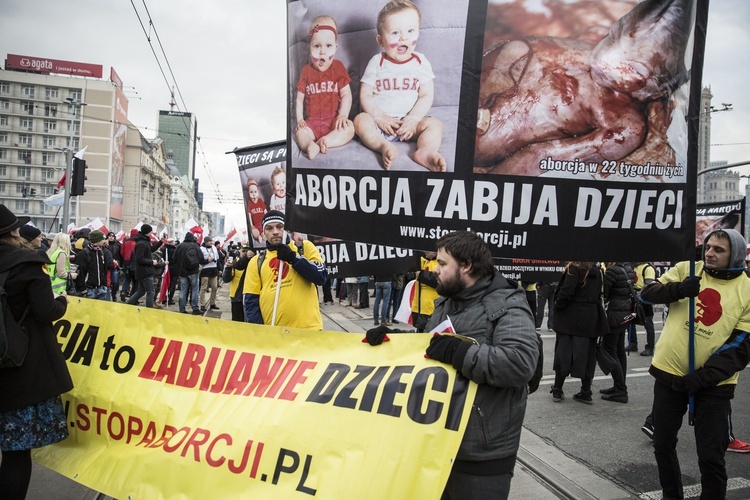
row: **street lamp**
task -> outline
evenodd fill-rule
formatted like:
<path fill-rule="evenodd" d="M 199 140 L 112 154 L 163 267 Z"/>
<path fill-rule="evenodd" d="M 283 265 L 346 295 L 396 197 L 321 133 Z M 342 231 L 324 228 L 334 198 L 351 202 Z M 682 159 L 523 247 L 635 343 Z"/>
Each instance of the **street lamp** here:
<path fill-rule="evenodd" d="M 62 230 L 67 232 L 67 224 L 69 224 L 70 208 L 70 193 L 72 182 L 72 168 L 73 150 L 74 130 L 76 111 L 78 107 L 82 107 L 88 105 L 86 103 L 68 96 L 63 103 L 69 104 L 72 108 L 70 126 L 70 135 L 66 157 L 65 182 L 65 188 L 63 208 L 63 223 L 65 226 Z"/>

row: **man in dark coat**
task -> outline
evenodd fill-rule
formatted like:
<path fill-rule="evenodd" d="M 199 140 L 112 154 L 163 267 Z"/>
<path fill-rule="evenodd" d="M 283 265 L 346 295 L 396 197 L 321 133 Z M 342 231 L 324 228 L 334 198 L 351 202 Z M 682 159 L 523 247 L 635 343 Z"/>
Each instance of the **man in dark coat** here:
<path fill-rule="evenodd" d="M 102 246 L 106 243 L 102 231 L 95 230 L 90 232 L 88 242 L 82 250 L 77 253 L 76 262 L 78 266 L 78 275 L 76 281 L 76 288 L 79 294 L 93 299 L 106 300 L 108 290 L 107 285 L 107 271 L 114 268 L 111 257 L 105 256 L 105 250 Z"/>
<path fill-rule="evenodd" d="M 180 280 L 180 295 L 178 304 L 180 312 L 186 313 L 185 308 L 189 291 L 191 295 L 191 300 L 192 314 L 199 315 L 201 314 L 198 304 L 199 292 L 199 281 L 200 265 L 205 262 L 202 252 L 192 233 L 187 232 L 182 243 L 177 246 L 174 255 L 174 262 L 176 274 Z"/>
<path fill-rule="evenodd" d="M 158 241 L 153 244 L 150 241 L 149 235 L 152 231 L 152 227 L 148 224 L 143 224 L 140 231 L 134 238 L 136 244 L 131 261 L 131 267 L 134 267 L 135 279 L 138 285 L 136 292 L 128 299 L 127 303 L 133 305 L 137 305 L 140 298 L 144 295 L 146 296 L 146 307 L 152 308 L 161 309 L 160 305 L 154 303 L 154 266 L 158 263 L 151 254 L 161 247 L 162 242 Z"/>

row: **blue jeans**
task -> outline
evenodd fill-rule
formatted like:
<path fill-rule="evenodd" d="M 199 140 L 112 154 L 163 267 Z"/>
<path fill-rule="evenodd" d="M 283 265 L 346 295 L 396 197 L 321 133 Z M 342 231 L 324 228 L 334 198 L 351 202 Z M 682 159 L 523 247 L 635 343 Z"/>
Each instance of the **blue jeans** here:
<path fill-rule="evenodd" d="M 179 312 L 185 312 L 188 290 L 191 289 L 191 306 L 193 311 L 198 311 L 199 309 L 198 303 L 199 293 L 199 272 L 188 276 L 180 276 L 180 283 Z"/>
<path fill-rule="evenodd" d="M 98 286 L 100 287 L 87 288 L 86 297 L 88 298 L 102 300 L 107 300 L 107 295 L 109 291 L 109 288 L 105 286 Z"/>
<path fill-rule="evenodd" d="M 128 300 L 127 303 L 133 305 L 137 305 L 140 298 L 145 295 L 146 297 L 145 307 L 153 307 L 154 301 L 154 281 L 153 276 L 148 276 L 138 281 L 138 287 Z"/>
<path fill-rule="evenodd" d="M 373 317 L 375 322 L 380 322 L 378 321 L 387 322 L 388 320 L 388 307 L 390 302 L 391 288 L 391 281 L 386 282 L 375 282 L 375 297 L 373 309 Z"/>

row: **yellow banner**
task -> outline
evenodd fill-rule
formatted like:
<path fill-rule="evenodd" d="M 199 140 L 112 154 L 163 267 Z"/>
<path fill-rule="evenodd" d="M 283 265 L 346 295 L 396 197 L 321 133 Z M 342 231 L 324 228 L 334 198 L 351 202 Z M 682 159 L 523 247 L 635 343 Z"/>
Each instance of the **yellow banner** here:
<path fill-rule="evenodd" d="M 337 332 L 319 332 L 255 325 L 177 314 L 109 302 L 72 298 L 66 316 L 54 325 L 76 387 L 63 397 L 71 434 L 67 441 L 35 451 L 34 460 L 95 490 L 117 498 L 149 499 L 162 498 L 440 498 L 467 422 L 476 388 L 450 366 L 423 358 L 430 334 L 391 335 L 391 341 L 375 348 L 361 342 L 363 335 Z"/>

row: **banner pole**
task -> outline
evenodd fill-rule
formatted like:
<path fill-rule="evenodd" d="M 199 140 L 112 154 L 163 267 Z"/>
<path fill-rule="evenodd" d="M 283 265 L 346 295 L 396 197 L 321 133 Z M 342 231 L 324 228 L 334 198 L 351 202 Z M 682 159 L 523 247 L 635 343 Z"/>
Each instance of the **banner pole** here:
<path fill-rule="evenodd" d="M 271 326 L 275 326 L 277 312 L 281 286 L 282 276 L 284 261 L 278 258 L 277 254 L 277 258 L 279 265 L 278 269 L 277 288 L 275 294 L 273 311 L 272 316 Z M 282 244 L 286 244 L 286 238 L 287 234 L 285 230 L 282 239 Z"/>

